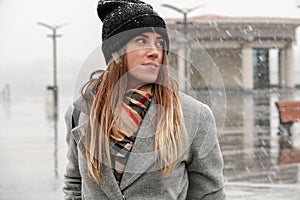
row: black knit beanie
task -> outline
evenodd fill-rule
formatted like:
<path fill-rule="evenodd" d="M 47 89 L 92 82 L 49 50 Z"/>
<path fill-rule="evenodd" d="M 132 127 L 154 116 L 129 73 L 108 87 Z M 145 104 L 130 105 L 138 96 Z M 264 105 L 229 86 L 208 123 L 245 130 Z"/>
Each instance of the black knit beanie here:
<path fill-rule="evenodd" d="M 126 44 L 130 40 L 134 37 L 144 32 L 154 32 L 160 34 L 164 39 L 166 43 L 166 49 L 168 52 L 169 46 L 169 39 L 166 27 L 165 21 L 153 10 L 152 6 L 143 2 L 139 0 L 100 0 L 98 3 L 97 12 L 99 17 L 103 23 L 102 32 L 102 50 L 107 64 L 112 57 L 114 52 L 116 52 Z"/>

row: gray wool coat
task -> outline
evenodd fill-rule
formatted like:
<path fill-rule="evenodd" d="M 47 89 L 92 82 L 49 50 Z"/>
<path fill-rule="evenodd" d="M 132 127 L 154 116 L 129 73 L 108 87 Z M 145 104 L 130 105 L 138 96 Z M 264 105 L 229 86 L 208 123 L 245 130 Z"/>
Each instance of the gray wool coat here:
<path fill-rule="evenodd" d="M 180 97 L 185 124 L 188 135 L 188 141 L 185 145 L 185 149 L 182 162 L 177 165 L 168 177 L 162 177 L 160 173 L 159 167 L 155 161 L 154 150 L 154 140 L 155 130 L 153 127 L 157 106 L 152 102 L 144 118 L 128 160 L 120 185 L 117 184 L 112 171 L 107 165 L 103 164 L 103 173 L 105 177 L 101 179 L 101 189 L 89 175 L 84 150 L 84 142 L 83 138 L 84 130 L 84 125 L 88 118 L 86 104 L 81 98 L 68 108 L 65 117 L 67 128 L 67 136 L 68 150 L 67 157 L 68 161 L 66 169 L 64 185 L 63 192 L 64 190 L 66 200 L 120 200 L 124 199 L 131 200 L 180 200 L 189 199 L 194 200 L 198 199 L 205 200 L 222 200 L 226 199 L 223 188 L 224 187 L 223 174 L 223 162 L 218 140 L 215 122 L 213 115 L 209 107 L 190 97 L 184 94 L 180 93 Z M 78 125 L 72 129 L 72 115 L 74 107 L 80 110 L 79 121 Z"/>

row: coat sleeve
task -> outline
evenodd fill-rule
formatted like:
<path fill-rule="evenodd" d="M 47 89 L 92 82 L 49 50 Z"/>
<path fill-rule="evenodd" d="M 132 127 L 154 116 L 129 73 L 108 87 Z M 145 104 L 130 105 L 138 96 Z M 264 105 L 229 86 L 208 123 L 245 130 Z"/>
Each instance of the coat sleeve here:
<path fill-rule="evenodd" d="M 224 187 L 223 172 L 223 161 L 218 140 L 218 136 L 214 117 L 209 107 L 204 105 L 200 107 L 200 120 L 196 135 L 191 144 L 190 159 L 187 165 L 187 168 L 189 180 L 189 184 L 187 198 L 193 200 L 197 199 L 206 200 L 222 200 L 226 199 L 223 187 Z"/>
<path fill-rule="evenodd" d="M 79 170 L 78 159 L 78 153 L 77 144 L 71 131 L 72 127 L 72 118 L 73 108 L 74 107 L 70 106 L 67 111 L 65 115 L 65 119 L 66 123 L 67 131 L 66 141 L 68 145 L 67 154 L 67 163 L 66 170 L 64 178 L 64 183 L 63 190 L 65 194 L 65 200 L 80 200 L 82 199 L 81 194 L 81 175 Z"/>

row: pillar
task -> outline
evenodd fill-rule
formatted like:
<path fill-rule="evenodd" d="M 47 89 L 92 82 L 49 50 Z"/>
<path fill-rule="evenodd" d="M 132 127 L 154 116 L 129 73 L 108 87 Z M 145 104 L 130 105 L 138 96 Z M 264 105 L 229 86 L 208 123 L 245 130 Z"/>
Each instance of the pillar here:
<path fill-rule="evenodd" d="M 255 128 L 254 119 L 254 103 L 253 96 L 252 94 L 242 95 L 242 102 L 241 100 L 243 107 L 242 105 L 243 121 L 243 146 L 243 151 L 244 155 L 248 155 L 248 158 L 246 158 L 250 160 L 253 158 L 254 154 L 254 140 L 255 142 L 254 133 L 255 133 L 254 126 Z"/>
<path fill-rule="evenodd" d="M 291 42 L 289 42 L 284 49 L 281 49 L 279 54 L 280 60 L 279 80 L 280 86 L 283 87 L 294 87 L 294 83 L 295 79 L 294 74 L 294 58 L 293 43 Z"/>
<path fill-rule="evenodd" d="M 242 85 L 243 89 L 253 89 L 254 84 L 253 83 L 253 54 L 252 47 L 250 43 L 246 43 L 244 44 L 243 44 L 241 52 L 242 54 L 242 72 L 241 76 L 242 80 Z"/>
<path fill-rule="evenodd" d="M 178 81 L 179 90 L 181 91 L 185 91 L 186 87 L 186 82 L 185 78 L 186 80 L 185 73 L 185 65 L 184 48 L 179 48 L 177 54 L 177 60 L 178 58 L 177 62 L 178 64 L 177 69 L 178 69 L 177 73 Z"/>

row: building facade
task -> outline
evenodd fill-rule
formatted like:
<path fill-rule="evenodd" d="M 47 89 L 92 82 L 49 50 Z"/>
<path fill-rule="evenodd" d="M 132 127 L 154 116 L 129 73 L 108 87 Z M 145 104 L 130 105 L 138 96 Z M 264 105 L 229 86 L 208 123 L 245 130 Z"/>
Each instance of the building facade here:
<path fill-rule="evenodd" d="M 280 18 L 251 18 L 231 17 L 209 16 L 202 16 L 189 19 L 187 26 L 187 30 L 183 30 L 184 26 L 180 19 L 168 19 L 167 22 L 168 29 L 177 31 L 182 33 L 187 32 L 188 41 L 178 37 L 171 35 L 171 42 L 176 43 L 170 47 L 171 66 L 177 66 L 179 84 L 181 88 L 187 87 L 184 82 L 180 80 L 180 76 L 184 76 L 194 89 L 198 89 L 210 87 L 221 87 L 220 82 L 216 83 L 212 81 L 205 80 L 205 73 L 195 73 L 195 68 L 194 63 L 197 62 L 201 66 L 201 60 L 190 62 L 193 59 L 197 59 L 203 50 L 209 55 L 222 77 L 225 88 L 238 88 L 247 90 L 268 88 L 274 85 L 271 81 L 270 67 L 275 67 L 276 75 L 277 80 L 275 86 L 292 88 L 295 87 L 295 73 L 294 52 L 293 47 L 296 42 L 296 29 L 300 24 L 300 19 Z"/>

